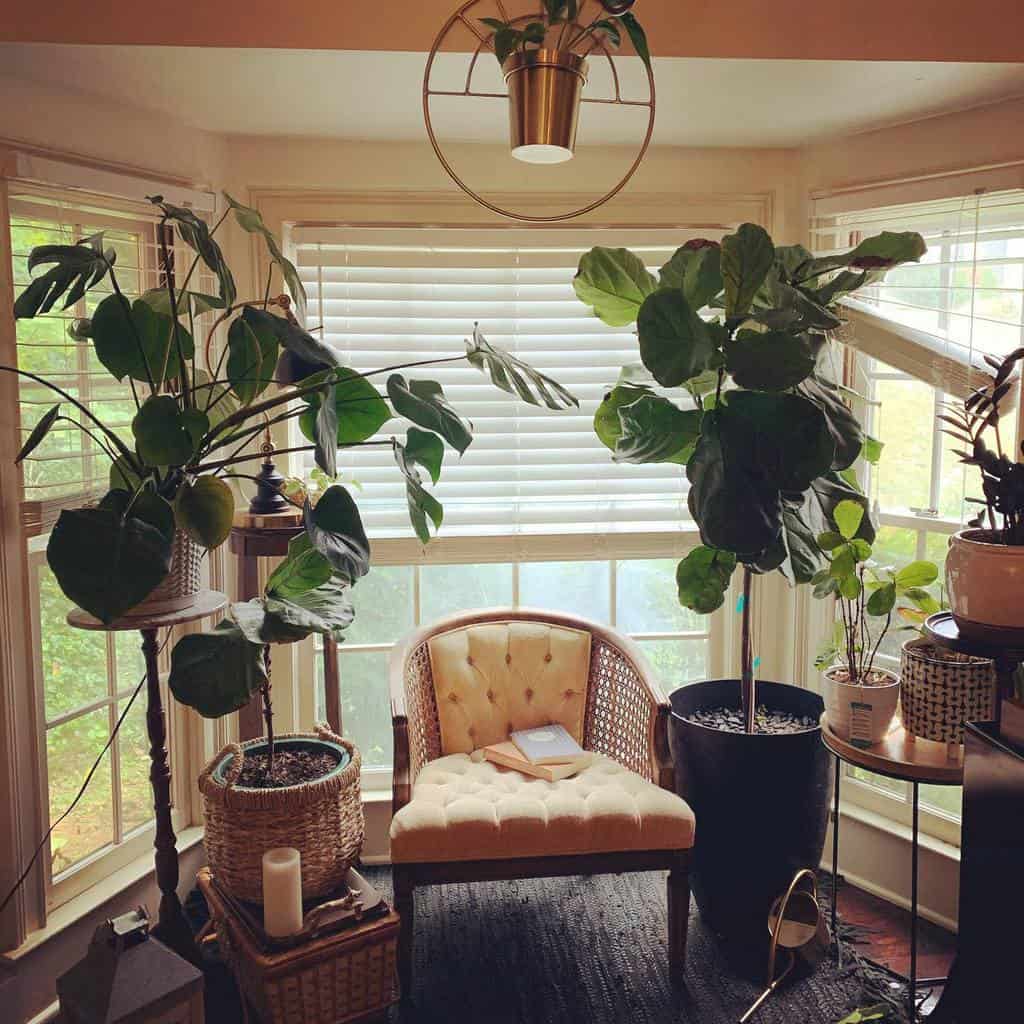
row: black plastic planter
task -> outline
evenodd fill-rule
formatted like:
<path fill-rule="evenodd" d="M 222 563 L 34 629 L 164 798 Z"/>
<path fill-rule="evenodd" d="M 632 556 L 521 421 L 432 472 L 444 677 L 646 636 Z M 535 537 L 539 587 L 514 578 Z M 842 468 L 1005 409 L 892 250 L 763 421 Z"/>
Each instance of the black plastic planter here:
<path fill-rule="evenodd" d="M 672 716 L 669 737 L 675 769 L 675 790 L 690 804 L 696 816 L 696 839 L 690 883 L 704 923 L 718 935 L 735 966 L 749 973 L 765 971 L 768 938 L 767 919 L 772 901 L 784 892 L 799 868 L 818 869 L 825 840 L 830 794 L 830 756 L 821 742 L 820 728 L 782 735 L 727 733 L 685 720 L 695 710 L 722 706 L 739 707 L 739 680 L 712 680 L 690 685 L 671 693 Z M 757 702 L 775 710 L 818 719 L 824 709 L 821 697 L 786 683 L 757 682 Z"/>

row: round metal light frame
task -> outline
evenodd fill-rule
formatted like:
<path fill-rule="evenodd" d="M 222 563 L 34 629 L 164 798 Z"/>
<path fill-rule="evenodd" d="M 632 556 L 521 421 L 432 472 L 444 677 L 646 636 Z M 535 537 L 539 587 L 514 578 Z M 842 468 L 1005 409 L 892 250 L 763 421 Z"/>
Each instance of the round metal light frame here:
<path fill-rule="evenodd" d="M 620 192 L 634 175 L 648 150 L 653 132 L 656 108 L 656 93 L 653 71 L 646 67 L 649 97 L 646 101 L 622 99 L 618 74 L 611 52 L 601 40 L 595 39 L 583 57 L 600 51 L 608 60 L 614 85 L 614 98 L 589 98 L 584 95 L 579 102 L 645 108 L 649 111 L 645 135 L 635 158 L 623 177 L 608 191 L 598 198 L 578 208 L 562 213 L 547 215 L 527 214 L 504 208 L 484 198 L 461 178 L 445 155 L 433 127 L 430 110 L 430 98 L 436 96 L 489 98 L 508 98 L 508 93 L 478 92 L 472 89 L 473 74 L 480 56 L 485 51 L 494 54 L 491 38 L 480 31 L 466 13 L 486 0 L 467 0 L 447 20 L 435 38 L 427 58 L 422 87 L 422 100 L 424 120 L 429 140 L 437 158 L 449 176 L 462 191 L 481 206 L 501 216 L 525 223 L 554 223 L 582 216 L 600 207 Z M 460 23 L 477 38 L 478 43 L 470 58 L 463 90 L 440 90 L 431 88 L 430 78 L 436 56 L 450 31 Z M 503 19 L 514 24 L 537 19 L 536 11 L 510 20 L 502 0 L 494 0 Z M 586 27 L 574 21 L 573 26 L 582 29 Z"/>

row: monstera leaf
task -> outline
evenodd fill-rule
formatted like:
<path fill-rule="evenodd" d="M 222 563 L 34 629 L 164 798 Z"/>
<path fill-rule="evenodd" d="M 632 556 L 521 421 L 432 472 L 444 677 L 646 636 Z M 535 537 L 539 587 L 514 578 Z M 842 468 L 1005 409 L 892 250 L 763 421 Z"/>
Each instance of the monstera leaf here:
<path fill-rule="evenodd" d="M 105 623 L 110 623 L 142 601 L 168 574 L 171 559 L 172 535 L 132 515 L 125 517 L 117 501 L 105 506 L 62 511 L 51 533 L 47 547 L 47 560 L 64 594 L 77 605 Z"/>
<path fill-rule="evenodd" d="M 467 341 L 467 358 L 471 365 L 488 374 L 495 385 L 502 390 L 519 397 L 531 405 L 544 406 L 555 411 L 579 406 L 578 399 L 558 383 L 511 354 L 490 344 L 475 326 L 472 342 Z"/>
<path fill-rule="evenodd" d="M 387 404 L 373 385 L 364 377 L 346 367 L 339 367 L 335 370 L 334 401 L 337 421 L 336 440 L 338 446 L 352 445 L 370 438 L 392 417 Z M 323 400 L 319 391 L 314 391 L 302 397 L 309 406 L 299 418 L 300 431 L 310 440 L 315 440 L 316 417 Z"/>
<path fill-rule="evenodd" d="M 312 544 L 345 579 L 355 582 L 369 571 L 370 545 L 365 533 L 356 504 L 347 490 L 341 485 L 333 485 L 324 492 L 314 508 L 307 499 L 304 508 L 304 524 Z"/>
<path fill-rule="evenodd" d="M 87 290 L 94 286 L 114 263 L 116 256 L 114 249 L 103 250 L 102 231 L 72 245 L 46 245 L 35 247 L 28 258 L 27 268 L 30 273 L 41 266 L 51 265 L 49 270 L 31 281 L 14 303 L 15 319 L 30 318 L 49 312 L 60 298 L 64 297 L 63 308 L 66 309 L 83 298 Z"/>
<path fill-rule="evenodd" d="M 394 455 L 397 465 L 405 477 L 408 508 L 411 522 L 420 541 L 425 544 L 431 539 L 428 519 L 433 523 L 435 531 L 440 529 L 443 521 L 443 506 L 424 488 L 417 466 L 426 468 L 435 484 L 439 474 L 443 445 L 439 453 L 440 438 L 427 432 L 418 432 L 404 445 L 394 442 Z M 411 435 L 415 428 L 410 428 Z"/>
<path fill-rule="evenodd" d="M 193 708 L 205 718 L 218 718 L 244 707 L 252 697 L 267 681 L 263 646 L 249 641 L 237 624 L 225 618 L 211 631 L 187 634 L 178 641 L 172 652 L 168 686 L 177 701 Z"/>
<path fill-rule="evenodd" d="M 710 614 L 722 605 L 737 563 L 735 554 L 700 545 L 679 562 L 676 573 L 678 596 L 680 604 L 700 614 Z"/>
<path fill-rule="evenodd" d="M 582 257 L 573 284 L 575 292 L 580 301 L 593 308 L 594 313 L 609 326 L 620 327 L 635 323 L 643 301 L 658 288 L 658 283 L 639 258 L 624 248 L 595 247 Z"/>
<path fill-rule="evenodd" d="M 472 441 L 472 424 L 461 418 L 453 407 L 449 404 L 439 383 L 428 380 L 417 380 L 407 381 L 403 375 L 396 373 L 387 378 L 387 391 L 395 412 L 416 424 L 439 434 L 462 455 Z"/>

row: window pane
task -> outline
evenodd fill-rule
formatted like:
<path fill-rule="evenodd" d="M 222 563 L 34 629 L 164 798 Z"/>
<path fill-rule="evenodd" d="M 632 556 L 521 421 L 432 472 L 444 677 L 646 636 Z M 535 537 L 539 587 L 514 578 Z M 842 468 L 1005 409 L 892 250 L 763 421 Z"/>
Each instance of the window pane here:
<path fill-rule="evenodd" d="M 706 630 L 708 620 L 684 608 L 679 604 L 675 582 L 676 561 L 671 559 L 619 561 L 617 565 L 616 605 L 616 626 L 626 633 L 692 631 Z"/>
<path fill-rule="evenodd" d="M 364 767 L 392 767 L 392 739 L 390 705 L 388 698 L 387 673 L 388 652 L 353 652 L 341 650 L 339 658 L 339 667 L 343 731 L 344 735 L 355 743 L 361 753 Z M 317 658 L 317 672 L 319 684 L 322 688 L 322 662 Z"/>
<path fill-rule="evenodd" d="M 921 805 L 953 819 L 960 820 L 962 807 L 962 787 L 956 786 L 946 786 L 922 785 L 919 792 Z"/>
<path fill-rule="evenodd" d="M 513 602 L 513 566 L 509 564 L 428 565 L 420 568 L 420 587 L 421 623 L 428 624 L 448 614 L 472 609 L 502 606 L 510 606 Z"/>
<path fill-rule="evenodd" d="M 49 730 L 46 737 L 51 823 L 67 809 L 108 737 L 108 709 L 104 707 Z M 98 769 L 74 811 L 55 829 L 51 839 L 52 861 L 54 876 L 113 841 L 113 830 L 110 764 L 108 755 Z"/>
<path fill-rule="evenodd" d="M 667 693 L 685 684 L 707 679 L 707 641 L 703 639 L 660 639 L 639 641 L 639 645 L 651 663 L 659 679 Z"/>
<path fill-rule="evenodd" d="M 116 688 L 119 693 L 133 690 L 145 675 L 145 662 L 141 647 L 139 635 L 134 632 L 120 632 L 114 634 L 116 670 Z M 146 694 L 142 693 L 139 700 L 144 702 Z"/>
<path fill-rule="evenodd" d="M 849 776 L 899 798 L 903 801 L 907 800 L 908 783 L 875 774 L 858 767 L 847 766 L 847 772 Z"/>
<path fill-rule="evenodd" d="M 105 635 L 68 627 L 65 616 L 74 606 L 61 592 L 54 576 L 45 563 L 39 563 L 38 574 L 40 609 L 41 658 L 46 718 L 51 719 L 63 713 L 105 697 L 108 691 Z"/>
<path fill-rule="evenodd" d="M 146 703 L 146 694 L 144 689 L 135 700 L 118 733 L 122 812 L 122 833 L 126 834 L 153 819 L 154 815 L 152 790 L 149 779 L 150 759 L 145 717 Z M 123 701 L 118 708 L 119 715 L 125 706 Z"/>
<path fill-rule="evenodd" d="M 606 623 L 610 620 L 609 593 L 609 562 L 596 562 L 525 563 L 520 566 L 520 604 L 527 607 L 566 612 Z"/>
<path fill-rule="evenodd" d="M 873 558 L 881 566 L 889 566 L 900 567 L 916 559 L 917 539 L 917 530 L 883 526 L 878 529 L 876 539 L 872 546 Z"/>
<path fill-rule="evenodd" d="M 907 380 L 880 380 L 875 383 L 875 397 L 882 405 L 875 413 L 874 433 L 886 446 L 877 468 L 877 497 L 882 509 L 892 510 L 929 506 L 932 437 L 935 418 L 935 390 L 920 382 Z"/>
<path fill-rule="evenodd" d="M 355 611 L 355 618 L 347 633 L 347 643 L 392 643 L 413 626 L 412 577 L 412 568 L 408 566 L 376 567 L 353 587 L 352 594 Z"/>

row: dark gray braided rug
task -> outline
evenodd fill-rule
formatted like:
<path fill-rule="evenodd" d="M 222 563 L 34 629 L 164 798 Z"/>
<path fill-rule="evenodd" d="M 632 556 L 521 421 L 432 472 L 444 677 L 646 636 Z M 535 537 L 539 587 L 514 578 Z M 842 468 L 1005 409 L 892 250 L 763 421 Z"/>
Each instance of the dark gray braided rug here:
<path fill-rule="evenodd" d="M 713 937 L 703 928 L 694 906 L 690 919 L 685 992 L 675 993 L 668 976 L 665 873 L 638 874 L 437 886 L 417 890 L 413 1004 L 393 1019 L 416 1024 L 468 1021 L 495 1024 L 735 1024 L 760 990 L 730 972 Z M 850 951 L 844 950 L 844 968 L 836 969 L 833 959 L 820 965 L 812 975 L 796 980 L 772 996 L 754 1018 L 754 1024 L 835 1024 L 856 1007 L 878 1002 L 886 984 Z M 367 878 L 391 897 L 390 872 L 385 868 L 364 868 Z"/>

